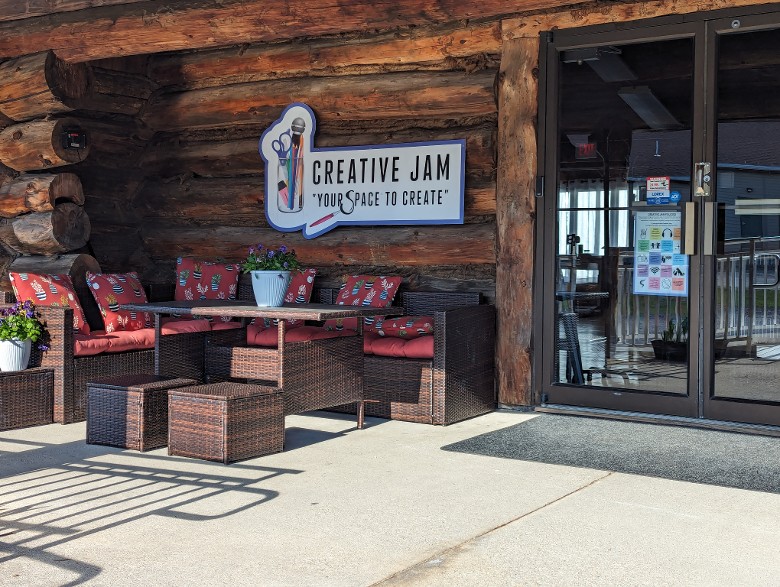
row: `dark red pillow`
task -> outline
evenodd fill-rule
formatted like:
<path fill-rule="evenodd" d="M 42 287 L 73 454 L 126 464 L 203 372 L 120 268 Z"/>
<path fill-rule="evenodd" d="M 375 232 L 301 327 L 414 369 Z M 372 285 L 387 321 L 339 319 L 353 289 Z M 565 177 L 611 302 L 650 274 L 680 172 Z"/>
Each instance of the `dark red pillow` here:
<path fill-rule="evenodd" d="M 433 318 L 426 316 L 404 316 L 400 317 L 379 317 L 371 324 L 367 324 L 364 328 L 368 331 L 374 332 L 381 336 L 403 338 L 410 339 L 433 334 L 434 330 Z"/>
<path fill-rule="evenodd" d="M 99 307 L 107 333 L 124 330 L 132 331 L 151 327 L 153 323 L 151 314 L 144 312 L 137 312 L 119 309 L 119 305 L 127 303 L 147 303 L 146 295 L 136 273 L 132 272 L 124 274 L 94 274 L 87 272 L 86 277 L 89 288 Z"/>
<path fill-rule="evenodd" d="M 23 302 L 29 300 L 39 306 L 68 307 L 73 308 L 73 331 L 85 335 L 90 334 L 90 328 L 87 322 L 81 305 L 76 294 L 71 278 L 68 274 L 56 275 L 46 275 L 31 273 L 20 273 L 10 272 L 9 276 L 17 301 Z"/>
<path fill-rule="evenodd" d="M 336 299 L 336 304 L 345 305 L 379 307 L 386 307 L 390 306 L 401 283 L 402 278 L 398 276 L 394 277 L 360 275 L 349 277 L 341 287 Z M 327 330 L 341 330 L 346 329 L 357 330 L 357 318 L 327 320 L 323 325 Z M 366 319 L 366 324 L 374 321 Z"/>

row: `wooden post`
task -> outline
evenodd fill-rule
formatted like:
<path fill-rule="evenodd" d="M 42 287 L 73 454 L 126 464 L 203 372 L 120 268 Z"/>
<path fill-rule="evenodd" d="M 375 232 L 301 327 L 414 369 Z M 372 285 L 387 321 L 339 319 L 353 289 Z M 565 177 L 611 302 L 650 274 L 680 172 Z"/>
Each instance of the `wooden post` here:
<path fill-rule="evenodd" d="M 14 125 L 7 127 L 0 132 L 0 162 L 17 171 L 40 170 L 80 162 L 87 157 L 89 150 L 89 145 L 81 149 L 65 149 L 62 144 L 62 136 L 66 129 L 80 129 L 78 121 L 66 118 L 53 120 L 38 120 Z"/>
<path fill-rule="evenodd" d="M 79 106 L 79 102 L 88 92 L 89 69 L 84 63 L 70 64 L 58 59 L 52 51 L 44 51 L 8 60 L 0 64 L 0 111 L 8 117 L 19 122 L 38 118 L 45 115 L 71 111 Z"/>
<path fill-rule="evenodd" d="M 61 174 L 43 174 L 39 175 L 23 174 L 0 183 L 0 217 L 10 218 L 29 212 L 44 212 L 53 210 L 57 201 L 67 200 L 79 205 L 84 205 L 84 195 L 80 179 L 74 173 L 63 173 Z"/>
<path fill-rule="evenodd" d="M 496 291 L 497 311 L 497 340 L 496 359 L 499 403 L 507 405 L 532 405 L 531 368 L 532 297 L 535 208 L 534 196 L 537 155 L 536 125 L 538 86 L 537 77 L 539 38 L 535 37 L 512 40 L 504 43 L 499 78 L 499 103 L 496 231 L 497 237 Z"/>

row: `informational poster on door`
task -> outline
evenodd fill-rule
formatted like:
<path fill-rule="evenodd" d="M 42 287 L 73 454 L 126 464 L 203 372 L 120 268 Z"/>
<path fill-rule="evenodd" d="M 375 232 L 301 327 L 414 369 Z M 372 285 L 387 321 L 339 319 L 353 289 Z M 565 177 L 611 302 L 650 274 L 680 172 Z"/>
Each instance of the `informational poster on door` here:
<path fill-rule="evenodd" d="M 684 297 L 688 295 L 688 257 L 681 253 L 682 222 L 681 211 L 642 211 L 635 214 L 635 238 L 634 257 L 635 261 L 633 287 L 634 294 Z"/>

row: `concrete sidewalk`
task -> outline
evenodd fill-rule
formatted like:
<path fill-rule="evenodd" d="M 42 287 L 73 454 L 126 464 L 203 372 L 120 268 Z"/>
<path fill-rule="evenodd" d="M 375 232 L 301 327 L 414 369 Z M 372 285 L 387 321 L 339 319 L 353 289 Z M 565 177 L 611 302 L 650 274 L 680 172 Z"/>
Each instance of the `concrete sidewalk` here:
<path fill-rule="evenodd" d="M 322 412 L 286 418 L 286 452 L 227 466 L 166 455 L 166 449 L 143 453 L 84 444 L 85 424 L 47 426 L 0 433 L 0 585 L 46 586 L 77 585 L 281 585 L 304 586 L 426 585 L 780 585 L 780 495 L 594 470 L 442 451 L 441 446 L 533 418 L 535 414 L 501 411 L 444 428 L 368 418 L 366 430 L 355 430 L 351 417 Z"/>

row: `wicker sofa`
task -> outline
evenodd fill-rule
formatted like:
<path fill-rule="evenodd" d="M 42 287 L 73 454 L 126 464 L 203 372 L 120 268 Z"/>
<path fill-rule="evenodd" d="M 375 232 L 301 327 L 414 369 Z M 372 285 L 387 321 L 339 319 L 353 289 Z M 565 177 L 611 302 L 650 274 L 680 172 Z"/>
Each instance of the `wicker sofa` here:
<path fill-rule="evenodd" d="M 86 418 L 86 396 L 87 382 L 106 377 L 119 375 L 155 372 L 155 347 L 115 352 L 104 352 L 78 357 L 74 352 L 77 334 L 73 330 L 73 312 L 72 308 L 37 306 L 45 323 L 49 337 L 49 350 L 43 352 L 34 347 L 31 353 L 30 366 L 51 368 L 54 373 L 54 390 L 53 417 L 55 422 L 66 424 L 81 421 Z M 154 341 L 161 359 L 161 374 L 173 377 L 184 377 L 203 380 L 204 349 L 207 332 L 189 332 L 156 336 Z M 76 293 L 94 330 L 100 329 L 99 312 L 86 284 L 75 284 Z M 170 298 L 172 289 L 159 288 L 153 292 L 147 291 L 151 301 Z M 3 292 L 4 303 L 11 303 L 15 300 L 12 292 Z M 232 341 L 233 335 L 228 331 L 213 333 L 216 340 L 221 335 Z"/>

